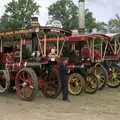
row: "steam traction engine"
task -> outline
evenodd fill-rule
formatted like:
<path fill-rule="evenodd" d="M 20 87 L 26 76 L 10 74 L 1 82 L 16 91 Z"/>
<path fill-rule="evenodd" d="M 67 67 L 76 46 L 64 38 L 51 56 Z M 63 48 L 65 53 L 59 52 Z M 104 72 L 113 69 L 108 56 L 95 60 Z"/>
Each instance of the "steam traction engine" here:
<path fill-rule="evenodd" d="M 34 26 L 27 28 L 21 29 L 17 29 L 13 31 L 1 31 L 0 34 L 0 44 L 1 48 L 0 55 L 0 93 L 2 94 L 8 92 L 10 89 L 15 88 L 17 93 L 18 97 L 24 100 L 32 100 L 34 97 L 40 88 L 42 92 L 46 97 L 55 98 L 60 94 L 61 86 L 61 84 L 59 74 L 59 64 L 57 61 L 56 64 L 49 64 L 49 60 L 47 56 L 46 45 L 47 47 L 47 37 L 57 37 L 64 36 L 64 39 L 66 39 L 66 35 L 67 36 L 71 35 L 71 31 L 58 28 L 46 27 L 41 27 L 37 25 L 38 26 Z M 41 40 L 43 40 L 42 43 L 44 45 L 41 45 Z M 59 53 L 57 53 L 57 54 L 59 58 Z"/>
<path fill-rule="evenodd" d="M 74 49 L 79 51 L 81 57 L 78 60 L 82 61 L 78 64 L 83 66 L 80 66 L 87 70 L 82 73 L 83 77 L 84 75 L 84 73 L 88 73 L 88 77 L 86 74 L 85 77 L 84 77 L 86 82 L 87 83 L 85 87 L 90 88 L 88 89 L 84 88 L 88 91 L 86 92 L 94 93 L 97 89 L 97 87 L 91 87 L 93 82 L 94 84 L 92 85 L 98 84 L 98 89 L 100 89 L 100 90 L 106 85 L 113 88 L 118 87 L 120 84 L 120 70 L 119 63 L 120 55 L 119 57 L 120 46 L 119 41 L 120 39 L 119 34 L 113 37 L 112 38 L 106 35 L 102 34 L 93 34 L 89 35 L 71 36 L 69 38 L 69 41 L 73 41 L 73 47 Z M 76 94 L 77 88 L 79 91 L 79 87 L 75 86 L 75 84 L 71 84 L 70 83 L 75 83 L 75 80 L 73 80 L 72 73 L 70 77 L 69 77 L 69 90 L 71 94 Z M 74 68 L 78 67 L 74 64 L 73 64 Z M 75 63 L 76 62 L 71 62 L 71 63 Z M 82 77 L 81 77 L 82 80 L 84 78 Z M 98 80 L 97 81 L 97 82 L 94 81 Z M 75 61 L 75 56 L 74 59 Z M 79 73 L 81 74 L 81 72 Z M 75 44 L 76 43 L 78 44 Z M 81 63 L 83 64 L 80 64 Z M 81 86 L 80 87 L 81 89 Z"/>
<path fill-rule="evenodd" d="M 95 93 L 99 86 L 99 89 L 102 89 L 105 84 L 105 80 L 107 79 L 107 75 L 106 71 L 102 65 L 95 61 L 93 60 L 98 60 L 101 54 L 97 50 L 93 50 L 93 43 L 92 43 L 95 38 L 95 40 L 102 37 L 94 37 L 86 35 L 75 35 L 77 36 L 72 36 L 68 37 L 68 38 L 65 42 L 65 44 L 63 38 L 62 37 L 59 41 L 60 46 L 63 42 L 64 43 L 64 45 L 62 53 L 62 57 L 66 57 L 69 58 L 68 65 L 68 67 L 67 65 L 69 73 L 68 78 L 68 86 L 69 92 L 73 95 L 78 95 L 85 89 L 86 92 L 89 93 Z M 48 42 L 52 44 L 53 44 L 57 43 L 57 39 L 47 39 L 47 43 Z M 95 75 L 95 70 L 98 73 L 96 74 Z M 99 84 L 100 83 L 98 87 L 98 80 L 99 82 L 100 80 Z M 92 56 L 94 55 L 95 57 Z M 99 70 L 99 74 L 98 72 Z"/>

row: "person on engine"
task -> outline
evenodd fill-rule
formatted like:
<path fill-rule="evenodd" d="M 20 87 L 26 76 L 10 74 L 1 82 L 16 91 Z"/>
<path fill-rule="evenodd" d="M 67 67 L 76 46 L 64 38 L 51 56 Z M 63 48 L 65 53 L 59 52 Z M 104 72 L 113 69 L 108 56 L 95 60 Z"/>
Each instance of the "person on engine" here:
<path fill-rule="evenodd" d="M 52 63 L 56 63 L 57 54 L 56 53 L 56 48 L 54 47 L 50 50 L 52 51 L 48 54 L 49 62 Z"/>

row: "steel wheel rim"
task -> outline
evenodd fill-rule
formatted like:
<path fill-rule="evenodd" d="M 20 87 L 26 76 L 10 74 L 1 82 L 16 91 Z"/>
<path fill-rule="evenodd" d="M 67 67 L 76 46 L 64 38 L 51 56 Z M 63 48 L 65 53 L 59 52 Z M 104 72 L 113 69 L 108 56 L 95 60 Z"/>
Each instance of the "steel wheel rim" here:
<path fill-rule="evenodd" d="M 54 86 L 53 85 L 49 85 L 49 83 L 45 89 L 47 96 L 50 97 L 55 96 L 55 95 L 57 92 Z"/>
<path fill-rule="evenodd" d="M 18 92 L 17 90 L 19 96 L 22 98 L 27 98 L 32 97 L 34 86 L 33 88 L 33 83 L 32 76 L 26 71 L 21 71 L 17 77 L 17 88 Z"/>
<path fill-rule="evenodd" d="M 0 93 L 3 93 L 8 89 L 10 82 L 9 76 L 8 73 L 6 77 L 5 75 L 5 71 L 7 70 L 3 70 L 2 72 L 1 70 L 2 74 L 0 76 Z"/>
<path fill-rule="evenodd" d="M 48 73 L 49 74 L 45 77 L 46 81 L 46 85 L 44 89 L 44 94 L 48 97 L 52 98 L 56 98 L 57 95 L 60 91 L 59 90 L 59 82 L 60 82 L 58 78 L 57 74 L 53 73 L 55 72 L 52 72 Z"/>
<path fill-rule="evenodd" d="M 88 75 L 86 79 L 87 80 L 86 83 L 86 90 L 90 90 L 88 91 L 92 90 L 91 91 L 96 88 L 97 88 L 97 79 L 94 75 L 90 74 L 92 75 Z M 94 85 L 93 86 L 93 84 L 94 84 Z"/>
<path fill-rule="evenodd" d="M 54 86 L 56 89 L 58 87 L 59 83 L 56 75 L 54 74 L 49 74 L 47 81 L 47 84 L 50 85 Z"/>
<path fill-rule="evenodd" d="M 98 83 L 99 87 L 100 87 L 104 84 L 105 80 L 106 79 L 104 74 L 100 67 L 95 67 L 98 69 L 95 69 L 95 75 L 98 81 Z"/>
<path fill-rule="evenodd" d="M 68 87 L 70 93 L 75 94 L 79 94 L 80 91 L 81 93 L 82 88 L 80 79 L 77 77 L 73 77 L 73 78 L 69 80 Z"/>
<path fill-rule="evenodd" d="M 109 83 L 109 84 L 113 85 L 111 84 L 120 84 L 120 70 L 118 69 L 112 68 L 111 79 Z"/>

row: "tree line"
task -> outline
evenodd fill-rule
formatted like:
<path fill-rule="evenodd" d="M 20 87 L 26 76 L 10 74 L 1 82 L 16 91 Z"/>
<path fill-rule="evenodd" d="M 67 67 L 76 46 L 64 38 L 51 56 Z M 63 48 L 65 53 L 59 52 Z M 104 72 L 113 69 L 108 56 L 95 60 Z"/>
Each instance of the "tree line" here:
<path fill-rule="evenodd" d="M 12 1 L 8 3 L 5 7 L 5 11 L 0 21 L 0 30 L 8 29 L 12 29 L 16 28 L 25 27 L 25 25 L 29 24 L 31 21 L 32 16 L 39 14 L 40 11 L 39 10 L 40 6 L 33 0 L 12 0 Z M 48 21 L 49 23 L 53 21 L 54 20 L 60 20 L 64 28 L 73 29 L 78 29 L 79 25 L 78 24 L 78 6 L 74 4 L 75 3 L 71 0 L 57 0 L 55 3 L 51 4 L 48 8 L 48 13 L 51 19 Z M 90 33 L 94 31 L 94 30 L 98 32 L 104 33 L 111 32 L 113 33 L 118 32 L 120 31 L 120 18 L 119 14 L 116 14 L 115 17 L 109 20 L 108 23 L 102 22 L 98 22 L 97 23 L 96 18 L 93 17 L 93 13 L 88 9 L 86 9 L 85 12 L 85 31 L 86 33 Z"/>

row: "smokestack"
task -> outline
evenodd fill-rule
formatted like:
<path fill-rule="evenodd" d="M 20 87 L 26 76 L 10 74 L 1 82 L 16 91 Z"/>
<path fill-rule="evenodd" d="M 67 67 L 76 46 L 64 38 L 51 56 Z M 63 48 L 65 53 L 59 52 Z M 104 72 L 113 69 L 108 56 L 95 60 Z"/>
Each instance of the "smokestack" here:
<path fill-rule="evenodd" d="M 78 17 L 79 21 L 79 33 L 84 33 L 85 25 L 85 0 L 79 0 L 78 5 L 79 3 L 79 9 L 78 16 L 79 18 Z"/>

